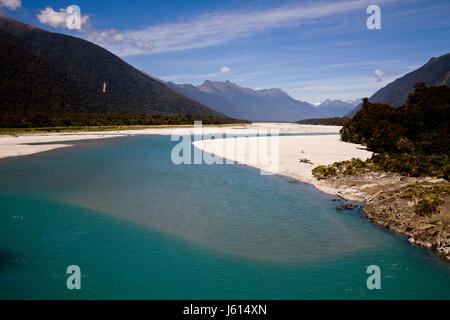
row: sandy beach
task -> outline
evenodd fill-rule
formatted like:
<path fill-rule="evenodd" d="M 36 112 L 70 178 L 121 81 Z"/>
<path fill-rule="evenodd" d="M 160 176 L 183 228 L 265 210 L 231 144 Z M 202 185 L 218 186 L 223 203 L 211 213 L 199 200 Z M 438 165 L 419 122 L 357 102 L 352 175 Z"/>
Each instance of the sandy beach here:
<path fill-rule="evenodd" d="M 274 174 L 278 174 L 298 180 L 313 185 L 320 190 L 332 194 L 337 194 L 338 190 L 328 183 L 317 180 L 312 174 L 312 169 L 320 165 L 328 165 L 338 161 L 349 160 L 353 158 L 358 158 L 365 160 L 371 157 L 372 153 L 368 151 L 363 147 L 359 145 L 347 143 L 340 141 L 339 135 L 315 135 L 309 136 L 285 136 L 261 138 L 255 138 L 265 140 L 266 144 L 270 145 L 270 139 L 279 139 L 279 154 L 278 165 L 272 167 L 266 163 L 269 161 L 250 161 L 255 158 L 255 149 L 247 148 L 235 148 L 235 145 L 241 143 L 255 143 L 254 137 L 234 138 L 230 138 L 236 140 L 235 144 L 218 139 L 216 140 L 205 140 L 194 142 L 194 145 L 202 150 L 233 161 L 268 171 Z M 311 163 L 300 162 L 300 159 L 307 159 Z"/>
<path fill-rule="evenodd" d="M 355 157 L 364 160 L 370 157 L 372 153 L 357 145 L 342 142 L 337 135 L 303 136 L 279 136 L 279 160 L 276 167 L 272 173 L 289 177 L 310 184 L 327 193 L 336 194 L 337 190 L 319 181 L 313 177 L 311 170 L 318 165 L 326 165 L 338 161 L 348 160 Z M 104 139 L 134 135 L 170 135 L 177 132 L 181 129 L 175 128 L 156 128 L 136 130 L 93 132 L 56 133 L 9 136 L 0 136 L 0 159 L 29 155 L 61 148 L 73 146 L 74 142 L 97 139 Z M 249 125 L 226 126 L 210 127 L 206 126 L 202 128 L 202 134 L 219 134 L 246 135 L 263 130 L 274 130 L 282 134 L 315 133 L 339 133 L 340 127 L 336 126 L 324 126 L 302 125 L 286 123 L 256 123 Z M 229 147 L 234 144 L 226 143 L 222 139 L 195 141 L 195 146 L 205 151 L 227 159 L 266 170 L 263 165 L 250 161 L 256 151 L 252 147 L 230 153 Z M 247 143 L 254 143 L 258 139 L 270 144 L 271 137 L 244 137 L 242 138 L 229 138 L 224 140 L 234 140 Z M 183 127 L 183 132 L 194 134 L 194 127 Z M 308 159 L 311 163 L 301 163 L 299 159 Z"/>
<path fill-rule="evenodd" d="M 60 148 L 74 146 L 69 142 L 97 139 L 103 139 L 134 135 L 170 135 L 180 128 L 172 127 L 174 128 L 156 128 L 137 130 L 105 131 L 97 132 L 48 133 L 40 134 L 0 135 L 0 159 L 29 155 L 37 153 L 49 151 Z M 300 125 L 284 123 L 256 123 L 251 125 L 223 126 L 212 127 L 203 126 L 203 133 L 208 134 L 225 134 L 225 132 L 230 132 L 234 134 L 246 134 L 250 128 L 257 130 L 264 128 L 269 129 L 276 129 L 283 133 L 315 133 L 313 132 L 329 133 L 338 132 L 341 127 Z M 194 127 L 183 127 L 182 129 L 188 133 L 193 135 Z"/>

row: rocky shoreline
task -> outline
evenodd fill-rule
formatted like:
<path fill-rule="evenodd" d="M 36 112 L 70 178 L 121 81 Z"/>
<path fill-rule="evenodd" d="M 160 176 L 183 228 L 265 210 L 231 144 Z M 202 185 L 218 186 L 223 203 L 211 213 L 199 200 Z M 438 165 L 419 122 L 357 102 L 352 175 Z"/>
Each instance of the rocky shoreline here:
<path fill-rule="evenodd" d="M 368 219 L 389 230 L 405 235 L 411 244 L 422 246 L 430 249 L 445 260 L 450 262 L 450 185 L 446 180 L 430 178 L 419 178 L 407 177 L 389 172 L 381 172 L 365 161 L 373 155 L 360 145 L 342 142 L 338 136 L 328 135 L 318 135 L 316 136 L 279 136 L 279 159 L 277 168 L 272 173 L 290 178 L 292 182 L 300 182 L 307 183 L 326 193 L 337 195 L 342 199 L 366 204 L 363 209 Z M 238 152 L 230 139 L 238 139 L 248 145 L 253 141 L 248 138 L 231 138 L 225 139 L 231 143 L 224 144 L 224 139 L 203 140 L 192 143 L 197 147 L 208 153 L 230 160 L 268 171 L 260 162 L 251 162 L 255 150 L 243 148 Z M 429 206 L 439 208 L 428 212 L 422 200 L 430 201 Z M 344 204 L 340 209 L 347 210 L 352 208 L 346 208 Z M 422 208 L 418 213 L 418 207 Z"/>
<path fill-rule="evenodd" d="M 385 229 L 404 235 L 411 244 L 427 248 L 431 250 L 446 261 L 450 263 L 450 183 L 443 179 L 406 177 L 391 173 L 372 171 L 350 176 L 337 176 L 324 179 L 320 179 L 320 185 L 324 188 L 334 188 L 338 196 L 345 200 L 362 202 L 366 203 L 363 210 L 367 218 Z"/>

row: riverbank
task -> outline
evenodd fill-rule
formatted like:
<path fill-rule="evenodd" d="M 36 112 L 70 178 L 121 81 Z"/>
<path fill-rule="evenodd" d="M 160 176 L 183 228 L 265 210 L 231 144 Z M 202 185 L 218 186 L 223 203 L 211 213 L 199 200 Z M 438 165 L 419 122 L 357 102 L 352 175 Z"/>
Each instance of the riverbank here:
<path fill-rule="evenodd" d="M 392 173 L 369 170 L 365 172 L 352 175 L 339 175 L 323 179 L 317 179 L 311 171 L 318 166 L 332 164 L 336 162 L 358 158 L 364 161 L 371 157 L 372 153 L 359 145 L 342 142 L 338 135 L 320 135 L 318 136 L 279 136 L 279 166 L 272 173 L 281 175 L 313 185 L 321 191 L 339 196 L 341 199 L 366 203 L 364 210 L 366 217 L 380 226 L 394 232 L 405 235 L 410 243 L 430 249 L 447 261 L 450 261 L 450 187 L 447 181 L 440 179 L 407 177 Z M 222 157 L 261 169 L 267 170 L 262 163 L 256 163 L 249 161 L 254 156 L 255 149 L 235 149 L 234 144 L 226 143 L 222 140 L 204 140 L 193 143 L 199 148 L 207 152 L 216 154 Z M 438 204 L 434 210 L 427 207 L 429 203 L 433 205 Z M 253 138 L 235 138 L 238 145 L 238 140 L 248 140 Z"/>
<path fill-rule="evenodd" d="M 91 131 L 52 133 L 16 134 L 0 135 L 0 159 L 34 154 L 49 151 L 60 148 L 74 146 L 73 142 L 86 140 L 103 139 L 135 135 L 171 135 L 181 128 L 190 134 L 194 133 L 193 125 L 189 126 L 157 126 L 145 129 L 139 129 L 135 130 L 131 129 L 121 130 L 97 131 Z M 338 133 L 341 127 L 323 126 L 301 125 L 286 123 L 254 123 L 249 125 L 235 125 L 203 126 L 203 134 L 224 134 L 227 132 L 234 134 L 247 134 L 252 130 L 258 130 L 262 129 L 271 130 L 278 130 L 282 133 Z"/>
<path fill-rule="evenodd" d="M 331 188 L 337 190 L 336 194 L 343 199 L 367 203 L 363 210 L 367 218 L 385 229 L 405 236 L 411 244 L 430 249 L 445 260 L 450 262 L 450 185 L 446 180 L 428 177 L 423 178 L 407 177 L 388 172 L 370 171 L 347 176 L 339 175 L 320 180 L 322 184 L 327 185 Z"/>
<path fill-rule="evenodd" d="M 259 137 L 262 145 L 271 145 L 276 140 L 279 146 L 278 162 L 277 166 L 268 167 L 267 162 L 274 159 L 257 159 L 262 161 L 251 162 L 251 159 L 256 159 L 258 151 L 257 148 L 242 148 L 236 147 L 240 144 L 245 145 L 255 144 L 255 138 L 251 137 L 245 137 L 210 140 L 203 140 L 194 142 L 194 145 L 204 151 L 221 157 L 226 159 L 248 165 L 280 175 L 285 176 L 306 183 L 314 185 L 317 189 L 330 194 L 338 194 L 339 190 L 337 187 L 321 181 L 315 178 L 312 173 L 312 169 L 320 165 L 329 165 L 335 162 L 349 160 L 353 158 L 358 158 L 365 160 L 371 157 L 373 154 L 360 145 L 347 143 L 340 141 L 340 137 L 337 135 L 317 135 L 266 137 Z"/>
<path fill-rule="evenodd" d="M 375 299 L 448 299 L 450 291 L 450 264 L 440 261 L 424 250 L 418 250 L 402 239 L 376 227 L 356 210 L 352 213 L 336 212 L 334 198 L 304 183 L 287 183 L 288 178 L 260 176 L 256 169 L 233 165 L 173 165 L 169 157 L 174 145 L 169 136 L 153 136 L 130 137 L 81 143 L 74 148 L 33 156 L 0 161 L 0 232 L 2 265 L 0 275 L 0 296 L 9 299 L 73 299 L 75 294 L 80 299 Z M 83 271 L 82 289 L 75 292 L 66 289 L 66 266 L 75 262 Z M 382 273 L 382 290 L 367 290 L 367 265 L 379 265 Z M 405 291 L 405 283 L 413 286 Z"/>
<path fill-rule="evenodd" d="M 279 162 L 273 174 L 279 174 L 314 186 L 321 191 L 338 196 L 344 199 L 366 203 L 364 211 L 368 218 L 384 228 L 407 236 L 410 243 L 428 248 L 450 261 L 450 232 L 449 228 L 450 216 L 450 199 L 446 198 L 438 214 L 431 217 L 416 215 L 414 209 L 417 199 L 404 201 L 400 194 L 404 194 L 409 186 L 427 187 L 444 184 L 448 189 L 448 182 L 436 179 L 417 179 L 384 172 L 367 172 L 359 175 L 334 177 L 318 180 L 313 175 L 311 170 L 320 165 L 329 165 L 335 162 L 359 158 L 366 161 L 373 154 L 360 145 L 341 142 L 338 134 L 340 127 L 271 123 L 256 123 L 251 125 L 219 126 L 203 127 L 203 134 L 226 134 L 245 135 L 258 130 L 277 130 L 283 134 L 301 134 L 328 133 L 332 135 L 306 135 L 257 138 L 258 139 L 279 139 Z M 171 135 L 181 128 L 188 134 L 194 134 L 194 127 L 175 127 L 153 128 L 137 130 L 123 130 L 96 132 L 51 133 L 26 135 L 0 136 L 0 159 L 28 155 L 71 146 L 78 142 L 89 140 L 104 139 L 134 135 Z M 232 152 L 226 149 L 235 144 L 225 144 L 223 139 L 203 140 L 194 142 L 195 146 L 209 153 L 261 169 L 266 169 L 257 163 L 248 162 L 254 155 L 255 149 L 246 148 Z M 250 142 L 255 137 L 227 138 L 227 142 L 231 140 Z"/>

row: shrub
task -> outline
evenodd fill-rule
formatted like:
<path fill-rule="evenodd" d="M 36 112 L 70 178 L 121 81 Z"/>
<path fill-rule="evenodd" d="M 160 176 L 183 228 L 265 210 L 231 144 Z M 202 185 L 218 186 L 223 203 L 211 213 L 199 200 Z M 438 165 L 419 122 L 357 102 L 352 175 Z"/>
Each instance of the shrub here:
<path fill-rule="evenodd" d="M 422 83 L 416 83 L 414 92 L 410 94 L 406 103 L 398 108 L 394 108 L 386 104 L 374 103 L 369 102 L 367 98 L 363 99 L 363 105 L 360 111 L 352 118 L 345 122 L 341 132 L 341 140 L 366 145 L 368 149 L 376 153 L 370 160 L 380 170 L 396 172 L 408 176 L 436 176 L 448 179 L 450 171 L 450 162 L 448 156 L 450 152 L 449 116 L 450 112 L 450 86 L 429 87 Z M 353 172 L 354 165 L 348 172 Z"/>
<path fill-rule="evenodd" d="M 312 174 L 318 179 L 328 178 L 337 174 L 337 171 L 335 167 L 331 166 L 326 166 L 322 165 L 317 167 L 312 170 Z"/>
<path fill-rule="evenodd" d="M 419 215 L 420 216 L 432 216 L 432 215 L 437 213 L 438 211 L 438 206 L 439 206 L 444 202 L 440 199 L 435 198 L 435 199 L 430 200 L 426 199 L 423 199 L 418 202 L 415 207 L 415 213 Z"/>

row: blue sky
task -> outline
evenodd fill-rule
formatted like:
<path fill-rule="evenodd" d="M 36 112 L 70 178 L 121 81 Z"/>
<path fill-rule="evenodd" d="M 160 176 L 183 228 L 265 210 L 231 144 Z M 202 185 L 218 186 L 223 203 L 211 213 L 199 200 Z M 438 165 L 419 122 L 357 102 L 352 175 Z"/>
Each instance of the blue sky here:
<path fill-rule="evenodd" d="M 130 64 L 159 78 L 179 83 L 201 84 L 204 80 L 231 81 L 239 85 L 256 89 L 267 88 L 281 88 L 297 99 L 314 103 L 329 99 L 355 99 L 371 95 L 386 84 L 426 63 L 432 57 L 450 52 L 450 0 L 354 0 L 332 1 L 328 0 L 282 1 L 253 0 L 239 1 L 231 0 L 217 1 L 191 0 L 187 1 L 101 0 L 72 1 L 50 0 L 0 0 L 1 13 L 50 31 L 69 34 L 90 40 L 117 54 Z M 62 22 L 68 5 L 79 5 L 83 18 L 81 31 L 68 30 Z M 381 8 L 381 30 L 369 30 L 366 26 L 367 17 L 366 8 L 373 3 Z"/>

